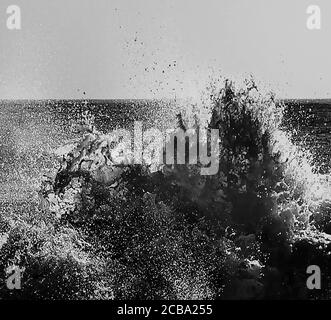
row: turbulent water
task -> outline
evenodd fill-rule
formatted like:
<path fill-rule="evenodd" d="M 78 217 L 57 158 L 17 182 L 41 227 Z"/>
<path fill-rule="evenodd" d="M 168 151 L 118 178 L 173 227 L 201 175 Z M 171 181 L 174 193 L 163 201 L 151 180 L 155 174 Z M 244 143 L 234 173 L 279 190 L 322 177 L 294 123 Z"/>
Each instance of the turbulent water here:
<path fill-rule="evenodd" d="M 0 139 L 1 143 L 0 156 L 0 179 L 2 187 L 0 191 L 0 199 L 3 201 L 28 197 L 39 187 L 42 175 L 47 173 L 54 167 L 54 150 L 77 136 L 77 125 L 81 120 L 82 113 L 87 110 L 94 115 L 96 128 L 104 133 L 108 133 L 116 128 L 132 128 L 133 121 L 137 120 L 142 121 L 146 127 L 170 127 L 176 115 L 176 110 L 174 102 L 140 100 L 74 101 L 67 100 L 25 101 L 2 101 L 0 111 Z M 286 130 L 291 133 L 293 144 L 300 145 L 312 154 L 312 165 L 316 167 L 317 171 L 326 174 L 330 171 L 331 155 L 331 101 L 325 100 L 285 100 L 286 108 L 284 113 Z"/>
<path fill-rule="evenodd" d="M 240 298 L 244 299 L 269 298 L 309 298 L 305 285 L 305 268 L 317 261 L 323 268 L 329 265 L 331 246 L 331 199 L 330 174 L 331 102 L 311 100 L 275 101 L 273 96 L 251 95 L 251 89 L 239 90 L 227 85 L 199 104 L 182 101 L 116 100 L 104 101 L 2 101 L 0 111 L 0 168 L 0 198 L 2 215 L 9 215 L 0 225 L 0 267 L 10 264 L 24 266 L 28 271 L 30 286 L 22 296 L 36 298 Z M 159 174 L 151 174 L 135 167 L 122 172 L 120 179 L 110 186 L 90 177 L 91 172 L 81 172 L 66 158 L 61 166 L 55 152 L 60 147 L 73 143 L 76 147 L 74 159 L 92 154 L 107 133 L 117 128 L 132 129 L 134 120 L 142 121 L 145 128 L 156 127 L 162 130 L 178 125 L 178 113 L 182 114 L 180 125 L 189 127 L 197 123 L 219 129 L 221 142 L 220 169 L 216 176 L 208 178 L 197 176 L 192 168 L 173 167 Z M 58 206 L 67 206 L 72 190 L 81 196 L 80 207 L 71 207 L 64 217 L 49 209 L 49 203 L 56 200 Z M 86 125 L 86 116 L 93 120 L 94 131 L 86 145 L 78 147 L 82 137 L 82 126 Z M 42 197 L 48 207 L 46 213 L 35 208 L 40 200 L 37 195 L 45 175 L 49 177 L 42 189 Z M 73 268 L 77 272 L 71 283 L 70 290 L 61 282 Z M 41 283 L 39 279 L 54 264 L 53 278 Z M 319 297 L 331 297 L 330 292 L 326 289 Z M 0 289 L 0 296 L 8 297 Z M 50 292 L 55 280 L 54 293 Z M 83 282 L 88 289 L 82 291 Z"/>
<path fill-rule="evenodd" d="M 330 171 L 331 161 L 331 147 L 330 143 L 331 135 L 331 100 L 285 100 L 284 102 L 287 106 L 285 113 L 288 125 L 288 129 L 293 136 L 294 142 L 303 145 L 310 150 L 314 157 L 313 162 L 314 165 L 319 167 L 320 171 L 326 173 Z"/>
<path fill-rule="evenodd" d="M 158 121 L 154 122 L 155 115 L 162 115 L 163 124 L 170 123 L 174 113 L 171 102 L 135 100 L 84 101 L 61 101 L 57 100 L 37 101 L 2 101 L 0 111 L 0 139 L 1 143 L 0 154 L 0 179 L 2 187 L 0 193 L 1 201 L 25 199 L 32 196 L 34 191 L 39 188 L 42 175 L 47 173 L 54 168 L 54 151 L 72 139 L 80 137 L 79 128 L 84 112 L 89 111 L 95 118 L 95 125 L 98 130 L 108 133 L 116 128 L 132 128 L 134 120 L 142 121 L 147 128 L 151 126 L 162 126 Z"/>

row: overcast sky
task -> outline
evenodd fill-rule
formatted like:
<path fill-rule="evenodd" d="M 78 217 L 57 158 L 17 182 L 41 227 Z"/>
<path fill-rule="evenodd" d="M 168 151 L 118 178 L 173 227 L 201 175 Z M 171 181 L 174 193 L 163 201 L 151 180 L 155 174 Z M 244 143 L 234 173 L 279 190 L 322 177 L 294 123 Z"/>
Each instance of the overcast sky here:
<path fill-rule="evenodd" d="M 0 99 L 19 98 L 129 98 L 186 97 L 197 96 L 205 85 L 209 75 L 221 74 L 230 77 L 252 74 L 275 91 L 279 97 L 318 98 L 331 98 L 331 1 L 325 0 L 124 0 L 0 0 Z M 22 13 L 22 30 L 12 32 L 6 28 L 6 7 L 12 4 L 20 5 Z M 308 30 L 306 26 L 307 15 L 306 10 L 310 4 L 320 4 L 322 15 L 322 30 Z"/>

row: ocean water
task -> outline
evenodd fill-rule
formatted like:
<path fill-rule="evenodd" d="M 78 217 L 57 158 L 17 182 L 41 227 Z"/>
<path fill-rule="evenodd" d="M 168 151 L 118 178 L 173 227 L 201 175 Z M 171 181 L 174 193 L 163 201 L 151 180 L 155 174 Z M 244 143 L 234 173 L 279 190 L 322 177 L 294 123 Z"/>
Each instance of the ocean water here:
<path fill-rule="evenodd" d="M 117 128 L 133 128 L 133 121 L 142 121 L 145 127 L 160 126 L 160 123 L 155 123 L 153 119 L 157 113 L 164 111 L 165 105 L 171 107 L 171 103 L 163 101 L 126 100 L 90 101 L 63 101 L 58 100 L 32 101 L 25 100 L 23 101 L 0 101 L 0 108 L 0 201 L 24 200 L 32 196 L 38 188 L 43 175 L 56 170 L 57 161 L 54 157 L 54 150 L 71 140 L 81 136 L 78 131 L 79 125 L 82 120 L 82 116 L 86 110 L 94 116 L 94 123 L 97 130 L 107 133 Z M 172 119 L 173 111 L 162 115 L 163 123 Z"/>
<path fill-rule="evenodd" d="M 176 105 L 172 102 L 144 100 L 95 100 L 83 101 L 57 100 L 31 101 L 26 100 L 22 101 L 0 101 L 0 181 L 1 185 L 0 196 L 0 201 L 24 200 L 32 196 L 39 187 L 42 175 L 55 172 L 58 163 L 54 157 L 54 150 L 72 139 L 80 137 L 77 128 L 82 118 L 83 113 L 88 110 L 94 117 L 94 123 L 97 130 L 106 133 L 116 128 L 132 128 L 133 120 L 142 121 L 145 127 L 155 126 L 165 128 L 173 123 L 176 113 Z M 314 166 L 319 173 L 326 174 L 330 172 L 331 154 L 331 100 L 287 100 L 286 103 L 284 129 L 292 134 L 292 142 L 311 152 Z"/>
<path fill-rule="evenodd" d="M 184 126 L 196 117 L 204 118 L 203 104 L 194 106 L 177 101 L 115 100 L 107 101 L 1 101 L 0 152 L 0 203 L 2 227 L 0 238 L 6 244 L 1 246 L 2 268 L 11 263 L 26 266 L 30 284 L 24 291 L 28 297 L 63 297 L 63 289 L 68 287 L 67 281 L 73 259 L 82 268 L 71 280 L 79 283 L 75 290 L 68 292 L 66 297 L 72 298 L 75 291 L 86 299 L 85 285 L 81 285 L 81 276 L 91 281 L 92 291 L 88 298 L 98 298 L 112 291 L 115 297 L 159 297 L 159 289 L 163 282 L 153 279 L 159 275 L 173 285 L 173 292 L 164 296 L 176 297 L 285 298 L 310 297 L 310 293 L 301 293 L 306 287 L 306 266 L 318 263 L 323 270 L 329 266 L 331 249 L 330 186 L 325 180 L 330 176 L 330 103 L 326 101 L 285 101 L 275 104 L 272 96 L 255 96 L 248 91 L 237 91 L 227 85 L 221 91 L 221 98 L 205 103 L 211 107 L 206 119 L 220 131 L 220 168 L 217 174 L 207 178 L 198 174 L 190 167 L 165 168 L 163 173 L 141 175 L 138 168 L 121 169 L 123 174 L 111 193 L 105 180 L 89 186 L 87 181 L 80 190 L 77 175 L 86 174 L 72 167 L 81 156 L 94 159 L 94 164 L 103 166 L 96 155 L 109 156 L 100 143 L 105 137 L 95 131 L 78 151 L 66 157 L 61 168 L 55 151 L 60 147 L 82 140 L 81 124 L 86 123 L 86 117 L 92 118 L 97 131 L 107 133 L 118 127 L 132 129 L 134 120 L 142 121 L 145 127 L 170 128 L 179 124 L 177 114 L 182 110 Z M 54 278 L 49 277 L 50 258 L 61 266 L 64 260 L 69 270 L 57 270 Z M 241 270 L 254 271 L 256 267 L 264 273 L 256 275 L 252 285 L 251 275 L 243 280 Z M 31 258 L 46 269 L 42 276 L 46 284 L 36 275 L 35 264 L 29 262 Z M 227 282 L 222 278 L 235 264 L 237 272 L 230 276 L 234 281 Z M 143 267 L 143 275 L 151 289 L 146 291 L 146 284 L 135 281 L 143 276 L 135 274 Z M 213 249 L 201 250 L 201 239 L 207 240 Z M 184 267 L 174 270 L 168 262 L 174 259 Z M 320 298 L 330 298 L 330 289 L 321 292 Z M 100 270 L 99 277 L 93 281 L 93 270 Z M 161 240 L 168 240 L 166 247 L 156 245 Z M 162 267 L 155 265 L 154 256 L 167 258 L 157 259 Z M 152 237 L 156 242 L 150 242 L 148 231 L 152 229 Z M 110 276 L 108 263 L 115 263 Z M 43 211 L 35 208 L 41 199 Z M 141 259 L 141 248 L 149 247 Z M 251 241 L 252 247 L 247 251 L 246 241 Z M 55 279 L 62 279 L 65 283 L 54 284 Z M 84 202 L 73 196 L 79 192 Z M 42 179 L 49 174 L 54 180 Z M 183 243 L 183 251 L 179 251 L 179 243 Z M 137 284 L 138 292 L 130 290 Z M 195 229 L 205 235 L 202 239 Z M 218 264 L 225 257 L 224 266 Z M 102 289 L 96 293 L 94 285 Z M 197 255 L 189 248 L 196 248 Z"/>
<path fill-rule="evenodd" d="M 325 173 L 329 172 L 331 164 L 331 100 L 285 100 L 284 102 L 287 106 L 285 112 L 285 116 L 287 123 L 287 128 L 292 134 L 294 143 L 302 145 L 311 151 L 314 159 L 314 165 L 319 168 L 320 171 Z"/>

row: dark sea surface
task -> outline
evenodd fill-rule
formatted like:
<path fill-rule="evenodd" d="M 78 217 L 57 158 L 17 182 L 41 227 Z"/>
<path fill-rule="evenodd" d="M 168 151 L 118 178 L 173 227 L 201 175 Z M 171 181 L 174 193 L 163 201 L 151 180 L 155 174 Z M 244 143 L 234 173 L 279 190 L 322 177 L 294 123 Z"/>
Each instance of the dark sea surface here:
<path fill-rule="evenodd" d="M 94 115 L 96 128 L 105 133 L 117 128 L 131 128 L 134 120 L 142 121 L 146 127 L 152 126 L 165 127 L 174 120 L 176 112 L 171 102 L 144 100 L 115 100 L 63 101 L 59 100 L 33 101 L 0 101 L 0 110 L 0 201 L 8 201 L 14 199 L 24 199 L 31 196 L 38 186 L 42 175 L 47 173 L 51 168 L 56 169 L 56 162 L 52 154 L 53 150 L 59 147 L 69 140 L 78 136 L 76 128 L 84 111 L 88 110 Z M 287 106 L 285 114 L 285 128 L 293 134 L 293 142 L 302 145 L 313 153 L 314 162 L 322 173 L 329 172 L 331 160 L 331 100 L 288 100 L 284 101 Z"/>

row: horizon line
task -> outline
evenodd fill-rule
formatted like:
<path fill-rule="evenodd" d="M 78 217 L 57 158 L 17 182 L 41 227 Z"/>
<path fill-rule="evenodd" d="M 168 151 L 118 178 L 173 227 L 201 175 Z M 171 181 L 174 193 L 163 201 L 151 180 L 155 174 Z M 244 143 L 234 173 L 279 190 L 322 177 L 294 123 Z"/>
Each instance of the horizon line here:
<path fill-rule="evenodd" d="M 71 101 L 83 101 L 81 102 L 88 101 L 165 101 L 188 100 L 191 98 L 21 98 L 17 99 L 17 98 L 10 99 L 6 98 L 7 99 L 1 99 L 0 97 L 0 102 L 15 101 Z M 329 98 L 276 98 L 276 101 L 286 101 L 293 102 L 298 101 L 302 102 L 307 101 L 330 101 L 331 103 L 331 97 Z"/>

